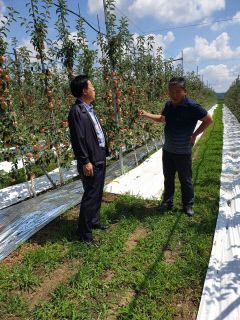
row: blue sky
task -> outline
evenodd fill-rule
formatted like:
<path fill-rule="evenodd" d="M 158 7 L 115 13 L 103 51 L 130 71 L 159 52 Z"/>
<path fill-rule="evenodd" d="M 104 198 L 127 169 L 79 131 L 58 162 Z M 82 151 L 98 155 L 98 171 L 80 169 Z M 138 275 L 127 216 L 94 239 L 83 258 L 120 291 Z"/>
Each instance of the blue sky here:
<path fill-rule="evenodd" d="M 129 19 L 129 29 L 134 34 L 147 36 L 154 35 L 156 46 L 162 46 L 165 59 L 174 58 L 179 58 L 183 50 L 184 72 L 191 71 L 198 72 L 203 79 L 205 83 L 212 87 L 216 92 L 223 92 L 227 90 L 233 81 L 240 73 L 240 0 L 125 0 L 116 0 L 116 14 L 119 16 L 125 14 Z M 105 32 L 102 0 L 67 0 L 68 8 L 78 13 L 78 3 L 80 4 L 82 17 L 83 16 L 97 28 L 97 13 L 100 20 L 101 31 Z M 28 0 L 0 0 L 0 16 L 6 14 L 6 7 L 9 6 L 13 7 L 20 12 L 22 16 L 27 16 L 26 4 Z M 14 24 L 11 28 L 9 36 L 16 36 L 20 45 L 24 44 L 31 48 L 28 35 L 24 27 Z M 94 41 L 97 34 L 86 25 L 87 36 L 89 41 Z M 75 29 L 75 17 L 69 14 L 69 23 L 72 33 Z M 54 39 L 56 35 L 53 26 L 50 21 L 49 28 L 49 37 Z M 52 9 L 52 21 L 55 22 L 55 13 Z"/>

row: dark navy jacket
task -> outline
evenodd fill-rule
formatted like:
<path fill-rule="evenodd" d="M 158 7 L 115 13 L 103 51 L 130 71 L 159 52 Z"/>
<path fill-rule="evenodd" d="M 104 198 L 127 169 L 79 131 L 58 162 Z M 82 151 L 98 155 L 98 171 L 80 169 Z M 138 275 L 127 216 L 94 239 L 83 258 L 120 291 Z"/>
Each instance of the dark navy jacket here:
<path fill-rule="evenodd" d="M 82 103 L 77 99 L 75 103 L 71 108 L 69 113 L 68 120 L 70 132 L 70 136 L 71 142 L 75 157 L 80 164 L 86 164 L 90 162 L 94 165 L 98 166 L 97 165 L 106 162 L 106 156 L 109 156 L 109 153 L 107 143 L 105 148 L 100 147 L 98 141 L 96 132 L 91 117 Z"/>

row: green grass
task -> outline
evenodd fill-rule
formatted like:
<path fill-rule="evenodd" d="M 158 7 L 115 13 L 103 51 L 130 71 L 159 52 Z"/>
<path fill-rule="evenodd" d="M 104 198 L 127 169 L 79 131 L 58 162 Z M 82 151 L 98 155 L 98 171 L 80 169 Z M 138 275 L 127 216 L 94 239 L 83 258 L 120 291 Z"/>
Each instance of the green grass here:
<path fill-rule="evenodd" d="M 218 211 L 221 166 L 223 126 L 221 120 L 222 115 L 221 106 L 214 112 L 214 122 L 196 145 L 200 146 L 197 157 L 193 164 L 193 179 L 195 187 L 195 216 L 190 218 L 181 212 L 181 196 L 178 182 L 175 197 L 176 208 L 161 215 L 157 210 L 158 201 L 147 201 L 126 195 L 118 197 L 112 202 L 103 206 L 101 212 L 102 223 L 110 223 L 111 228 L 105 232 L 94 230 L 94 238 L 101 244 L 100 248 L 89 247 L 78 242 L 75 236 L 77 224 L 77 213 L 67 212 L 39 232 L 41 242 L 37 236 L 22 245 L 13 255 L 17 253 L 22 254 L 22 259 L 7 266 L 4 261 L 0 264 L 0 319 L 9 319 L 13 317 L 21 319 L 109 319 L 110 312 L 118 314 L 118 319 L 161 319 L 165 320 L 180 319 L 195 319 L 197 312 L 209 259 Z M 42 283 L 50 278 L 54 269 L 61 268 L 61 264 L 73 261 L 81 261 L 76 271 L 64 283 L 60 282 L 46 301 L 38 303 L 33 310 L 27 309 L 32 290 L 38 290 Z M 126 241 L 137 227 L 148 231 L 132 250 L 126 251 Z M 37 244 L 36 248 L 32 248 L 32 244 Z M 110 275 L 106 281 L 106 274 Z"/>

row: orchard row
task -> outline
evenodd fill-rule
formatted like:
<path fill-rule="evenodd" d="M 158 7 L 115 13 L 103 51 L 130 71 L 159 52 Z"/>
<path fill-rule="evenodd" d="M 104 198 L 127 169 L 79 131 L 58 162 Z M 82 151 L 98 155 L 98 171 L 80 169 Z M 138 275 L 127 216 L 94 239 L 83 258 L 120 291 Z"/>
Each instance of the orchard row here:
<path fill-rule="evenodd" d="M 240 123 L 240 82 L 239 75 L 238 77 L 232 84 L 224 96 L 224 102 L 236 117 Z"/>
<path fill-rule="evenodd" d="M 7 55 L 7 42 L 3 36 L 11 25 L 10 17 L 0 31 L 0 98 L 0 147 L 1 151 L 0 161 L 7 160 L 13 162 L 13 169 L 10 175 L 13 182 L 18 174 L 17 167 L 17 161 L 21 158 L 25 165 L 26 179 L 33 178 L 32 160 L 41 167 L 47 167 L 51 160 L 56 161 L 61 173 L 61 168 L 69 163 L 73 156 L 69 141 L 69 135 L 67 119 L 69 108 L 75 101 L 70 92 L 69 85 L 72 78 L 77 74 L 87 73 L 94 84 L 96 93 L 95 109 L 99 117 L 105 132 L 113 156 L 118 156 L 120 148 L 133 149 L 141 145 L 149 139 L 159 139 L 164 127 L 158 124 L 150 123 L 138 118 L 138 109 L 144 109 L 154 113 L 160 113 L 168 98 L 167 85 L 170 78 L 175 75 L 182 75 L 183 71 L 180 66 L 174 67 L 171 61 L 166 63 L 163 58 L 161 47 L 154 53 L 153 48 L 154 41 L 152 37 L 145 38 L 140 36 L 135 40 L 128 30 L 128 25 L 126 17 L 117 22 L 114 13 L 114 4 L 112 0 L 107 2 L 108 38 L 99 33 L 96 38 L 98 49 L 93 50 L 87 40 L 82 18 L 78 18 L 76 22 L 76 34 L 74 39 L 70 34 L 70 30 L 67 24 L 68 19 L 73 19 L 67 15 L 66 0 L 58 0 L 59 7 L 55 13 L 56 21 L 55 26 L 58 32 L 57 42 L 47 39 L 49 22 L 53 8 L 50 1 L 41 1 L 46 4 L 42 8 L 37 0 L 29 0 L 29 21 L 24 21 L 36 53 L 35 57 L 24 47 L 18 47 L 15 42 L 14 55 Z M 187 80 L 189 96 L 208 108 L 216 102 L 216 94 L 202 84 L 197 75 L 193 73 L 184 74 Z"/>

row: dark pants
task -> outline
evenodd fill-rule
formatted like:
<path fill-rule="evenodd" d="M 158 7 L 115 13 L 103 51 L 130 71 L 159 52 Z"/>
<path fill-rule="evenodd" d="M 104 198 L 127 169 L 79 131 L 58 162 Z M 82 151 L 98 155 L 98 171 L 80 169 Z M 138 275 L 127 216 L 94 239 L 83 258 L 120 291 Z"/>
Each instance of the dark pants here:
<path fill-rule="evenodd" d="M 94 168 L 94 176 L 90 177 L 83 174 L 83 169 L 81 165 L 78 165 L 78 171 L 83 184 L 84 193 L 82 198 L 78 223 L 78 228 L 77 233 L 80 238 L 87 240 L 92 240 L 92 225 L 101 223 L 99 222 L 100 215 L 100 210 L 102 198 L 104 183 L 106 168 L 105 163 Z"/>
<path fill-rule="evenodd" d="M 182 198 L 182 202 L 183 206 L 192 205 L 194 200 L 194 191 L 192 181 L 192 154 L 178 154 L 170 153 L 164 150 L 163 151 L 163 162 L 164 184 L 164 201 L 168 202 L 169 204 L 173 204 L 173 200 L 175 188 L 175 173 L 178 172 L 178 176 L 180 181 L 181 186 Z"/>

